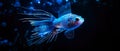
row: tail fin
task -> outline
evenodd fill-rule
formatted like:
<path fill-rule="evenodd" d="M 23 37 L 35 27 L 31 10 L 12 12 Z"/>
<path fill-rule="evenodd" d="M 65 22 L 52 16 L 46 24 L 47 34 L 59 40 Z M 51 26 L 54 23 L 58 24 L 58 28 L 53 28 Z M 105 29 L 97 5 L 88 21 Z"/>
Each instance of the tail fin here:
<path fill-rule="evenodd" d="M 57 37 L 55 33 L 53 33 L 53 28 L 55 27 L 52 26 L 52 22 L 53 22 L 55 18 L 54 15 L 53 15 L 50 13 L 46 11 L 39 9 L 33 9 L 33 10 L 23 7 L 22 6 L 23 10 L 26 9 L 24 10 L 28 12 L 20 13 L 18 14 L 24 15 L 31 16 L 33 17 L 28 17 L 20 19 L 21 20 L 24 22 L 30 22 L 31 25 L 34 26 L 33 30 L 30 32 L 33 33 L 29 36 L 27 36 L 27 44 L 30 46 L 34 44 L 40 44 L 44 42 L 45 41 L 51 42 L 54 38 L 55 37 Z"/>
<path fill-rule="evenodd" d="M 37 33 L 35 33 L 31 35 L 29 39 L 27 39 L 27 44 L 28 46 L 41 44 L 42 43 L 48 39 L 46 38 L 50 36 L 49 32 L 48 34 L 47 32 L 46 36 L 42 37 Z"/>
<path fill-rule="evenodd" d="M 54 34 L 53 31 L 48 31 L 50 32 L 45 32 L 47 33 L 42 36 L 41 37 L 42 34 L 37 33 L 37 32 L 31 35 L 29 39 L 27 41 L 28 46 L 35 45 L 39 45 L 46 41 L 48 43 L 54 41 L 52 40 L 56 40 L 57 36 L 57 34 Z"/>
<path fill-rule="evenodd" d="M 52 26 L 52 22 L 44 21 L 32 21 L 30 22 L 32 26 L 34 26 L 33 30 L 30 32 L 32 33 L 29 37 L 28 35 L 27 44 L 30 46 L 34 44 L 39 44 L 40 44 L 46 40 L 48 36 L 49 37 L 51 33 L 53 27 Z M 40 43 L 38 43 L 38 42 L 39 42 Z"/>
<path fill-rule="evenodd" d="M 31 34 L 26 37 L 27 42 L 26 40 L 26 42 L 28 46 L 30 46 L 34 44 L 35 45 L 41 44 L 42 43 L 46 41 L 49 43 L 49 42 L 53 42 L 51 41 L 56 37 L 58 36 L 56 35 L 57 33 L 58 32 L 54 33 L 53 34 L 54 29 L 53 31 L 54 28 L 51 21 L 45 21 L 47 20 L 39 21 L 34 20 L 36 21 L 32 20 L 28 21 L 30 22 L 33 27 L 34 25 L 33 31 L 32 29 Z"/>

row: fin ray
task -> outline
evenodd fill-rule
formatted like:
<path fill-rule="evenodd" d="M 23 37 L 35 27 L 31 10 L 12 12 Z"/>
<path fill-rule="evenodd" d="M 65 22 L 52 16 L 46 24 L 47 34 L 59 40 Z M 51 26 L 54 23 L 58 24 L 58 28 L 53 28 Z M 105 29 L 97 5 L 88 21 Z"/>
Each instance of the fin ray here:
<path fill-rule="evenodd" d="M 65 35 L 67 39 L 73 39 L 74 37 L 74 30 L 69 30 L 65 31 L 64 35 Z"/>

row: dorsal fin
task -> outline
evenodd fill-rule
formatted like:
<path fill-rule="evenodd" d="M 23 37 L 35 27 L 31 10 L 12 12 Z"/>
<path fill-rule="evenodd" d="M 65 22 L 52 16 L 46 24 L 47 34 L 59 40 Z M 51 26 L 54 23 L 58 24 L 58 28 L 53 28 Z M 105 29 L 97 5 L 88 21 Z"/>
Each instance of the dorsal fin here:
<path fill-rule="evenodd" d="M 71 7 L 70 2 L 66 3 L 65 5 L 61 6 L 59 10 L 58 11 L 58 17 L 59 17 L 65 14 L 70 13 L 71 13 Z"/>

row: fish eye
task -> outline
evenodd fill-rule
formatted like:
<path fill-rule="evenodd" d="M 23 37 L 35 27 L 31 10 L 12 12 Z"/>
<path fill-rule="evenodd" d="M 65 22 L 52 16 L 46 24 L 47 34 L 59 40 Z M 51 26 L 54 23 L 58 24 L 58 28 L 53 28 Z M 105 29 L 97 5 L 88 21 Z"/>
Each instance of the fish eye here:
<path fill-rule="evenodd" d="M 79 18 L 74 19 L 77 21 L 79 21 Z"/>

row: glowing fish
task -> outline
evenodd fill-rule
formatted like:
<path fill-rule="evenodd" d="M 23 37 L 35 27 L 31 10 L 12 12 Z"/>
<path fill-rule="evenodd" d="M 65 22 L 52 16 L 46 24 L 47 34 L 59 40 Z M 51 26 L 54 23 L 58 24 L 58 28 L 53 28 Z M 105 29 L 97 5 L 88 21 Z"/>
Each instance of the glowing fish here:
<path fill-rule="evenodd" d="M 74 30 L 80 26 L 82 23 L 83 25 L 84 20 L 85 19 L 80 16 L 72 13 L 67 13 L 63 15 L 61 15 L 61 16 L 57 18 L 50 13 L 43 10 L 34 9 L 32 13 L 20 13 L 22 14 L 30 16 L 35 16 L 31 18 L 30 17 L 28 18 L 24 18 L 20 19 L 24 21 L 22 22 L 30 22 L 31 25 L 35 27 L 34 28 L 31 32 L 33 33 L 31 34 L 30 35 L 27 40 L 27 44 L 30 46 L 34 44 L 36 44 L 34 45 L 40 44 L 46 41 L 49 42 L 53 42 L 51 41 L 56 39 L 58 34 L 62 32 L 64 32 L 64 35 L 69 39 L 75 38 L 74 37 Z"/>
<path fill-rule="evenodd" d="M 75 14 L 69 13 L 67 14 L 66 14 L 58 18 L 52 17 L 50 18 L 52 19 L 42 18 L 23 18 L 22 20 L 29 22 L 30 22 L 31 25 L 35 27 L 31 32 L 35 32 L 32 34 L 31 33 L 30 39 L 28 41 L 29 45 L 36 44 L 40 44 L 45 41 L 51 42 L 54 38 L 56 38 L 58 34 L 64 31 L 65 31 L 64 35 L 69 39 L 73 38 L 74 37 L 74 33 L 73 30 L 79 27 L 84 21 L 84 19 L 80 16 L 79 16 Z M 41 19 L 47 19 L 45 20 L 39 20 Z"/>

